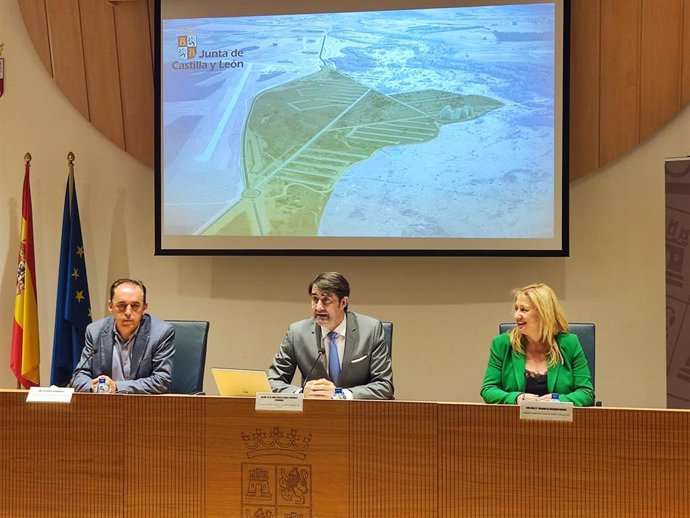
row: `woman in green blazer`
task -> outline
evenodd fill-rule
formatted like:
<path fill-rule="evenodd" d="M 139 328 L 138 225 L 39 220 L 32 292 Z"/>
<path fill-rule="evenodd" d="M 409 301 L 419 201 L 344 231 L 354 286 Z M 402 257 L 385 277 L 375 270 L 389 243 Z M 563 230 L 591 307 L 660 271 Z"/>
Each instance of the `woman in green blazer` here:
<path fill-rule="evenodd" d="M 514 291 L 515 301 L 514 310 L 515 328 L 493 339 L 488 364 L 480 394 L 486 403 L 516 404 L 520 401 L 550 401 L 553 393 L 558 393 L 560 401 L 572 402 L 576 406 L 591 406 L 594 402 L 594 392 L 588 365 L 577 336 L 568 332 L 569 328 L 567 321 L 553 290 L 545 284 L 532 284 Z"/>

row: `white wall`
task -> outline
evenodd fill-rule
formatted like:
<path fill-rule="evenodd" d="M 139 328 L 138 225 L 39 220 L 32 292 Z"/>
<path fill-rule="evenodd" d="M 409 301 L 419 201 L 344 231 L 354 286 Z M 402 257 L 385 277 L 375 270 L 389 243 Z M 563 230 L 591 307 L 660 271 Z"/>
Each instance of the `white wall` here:
<path fill-rule="evenodd" d="M 349 278 L 353 288 L 351 309 L 395 321 L 394 368 L 397 396 L 401 399 L 477 401 L 489 344 L 499 322 L 511 319 L 511 288 L 539 280 L 551 284 L 559 294 L 571 321 L 596 321 L 598 328 L 597 397 L 608 406 L 665 407 L 665 280 L 663 158 L 687 154 L 690 143 L 690 112 L 688 108 L 646 143 L 616 163 L 571 185 L 571 258 L 376 258 L 154 257 L 153 172 L 107 141 L 63 97 L 35 54 L 15 1 L 0 1 L 0 34 L 5 45 L 5 93 L 0 100 L 0 199 L 2 204 L 0 233 L 0 387 L 9 388 L 16 386 L 9 368 L 24 152 L 33 154 L 32 178 L 43 383 L 49 380 L 60 229 L 69 150 L 76 154 L 76 176 L 94 317 L 104 316 L 108 285 L 115 277 L 130 276 L 144 280 L 149 290 L 150 311 L 162 318 L 209 319 L 211 324 L 207 365 L 266 369 L 289 322 L 308 315 L 307 282 L 321 270 L 339 270 Z M 205 387 L 208 393 L 217 393 L 208 372 Z"/>

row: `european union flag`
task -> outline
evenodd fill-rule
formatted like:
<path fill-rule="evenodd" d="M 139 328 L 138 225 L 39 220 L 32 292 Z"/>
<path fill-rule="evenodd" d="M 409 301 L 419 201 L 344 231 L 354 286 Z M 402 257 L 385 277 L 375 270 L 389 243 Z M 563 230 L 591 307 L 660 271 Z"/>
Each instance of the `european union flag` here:
<path fill-rule="evenodd" d="M 51 384 L 64 387 L 70 380 L 84 346 L 86 326 L 92 321 L 84 250 L 74 177 L 74 167 L 70 159 L 64 207 L 58 279 L 55 326 L 51 374 Z"/>

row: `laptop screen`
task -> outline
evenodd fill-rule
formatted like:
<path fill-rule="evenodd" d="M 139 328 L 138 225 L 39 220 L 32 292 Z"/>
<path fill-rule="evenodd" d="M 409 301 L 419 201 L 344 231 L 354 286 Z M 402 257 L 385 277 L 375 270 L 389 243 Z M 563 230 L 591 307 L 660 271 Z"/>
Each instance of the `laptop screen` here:
<path fill-rule="evenodd" d="M 266 372 L 262 370 L 249 370 L 226 368 L 212 368 L 211 370 L 220 395 L 228 397 L 255 397 L 257 392 L 271 392 Z"/>

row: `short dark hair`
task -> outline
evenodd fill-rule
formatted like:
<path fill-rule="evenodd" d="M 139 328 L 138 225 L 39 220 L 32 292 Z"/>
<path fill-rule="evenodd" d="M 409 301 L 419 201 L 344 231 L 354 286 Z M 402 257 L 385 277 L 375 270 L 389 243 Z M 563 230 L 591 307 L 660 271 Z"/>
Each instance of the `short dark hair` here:
<path fill-rule="evenodd" d="M 346 278 L 341 274 L 337 272 L 322 272 L 313 279 L 309 285 L 308 294 L 311 295 L 313 286 L 317 286 L 322 291 L 335 293 L 339 299 L 350 295 L 350 285 Z"/>
<path fill-rule="evenodd" d="M 140 287 L 143 293 L 143 303 L 146 304 L 146 288 L 143 282 L 139 280 L 132 279 L 126 278 L 120 278 L 113 282 L 110 288 L 110 300 L 112 300 L 114 296 L 115 289 L 119 286 L 123 284 L 132 284 L 136 286 Z"/>

